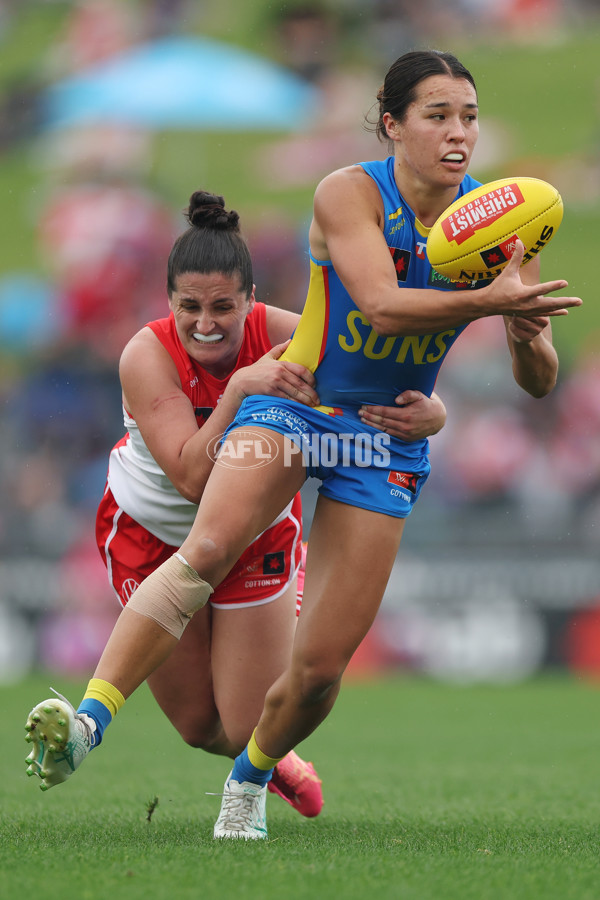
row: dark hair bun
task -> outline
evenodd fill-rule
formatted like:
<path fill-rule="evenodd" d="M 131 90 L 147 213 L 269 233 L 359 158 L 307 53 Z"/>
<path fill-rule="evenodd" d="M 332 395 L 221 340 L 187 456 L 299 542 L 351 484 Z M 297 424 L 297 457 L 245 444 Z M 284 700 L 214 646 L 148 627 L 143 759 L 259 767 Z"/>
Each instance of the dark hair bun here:
<path fill-rule="evenodd" d="M 238 230 L 239 216 L 235 210 L 227 211 L 225 207 L 225 202 L 222 196 L 212 194 L 205 191 L 196 191 L 191 196 L 188 209 L 185 214 L 190 225 L 200 228 L 209 228 L 223 230 Z"/>

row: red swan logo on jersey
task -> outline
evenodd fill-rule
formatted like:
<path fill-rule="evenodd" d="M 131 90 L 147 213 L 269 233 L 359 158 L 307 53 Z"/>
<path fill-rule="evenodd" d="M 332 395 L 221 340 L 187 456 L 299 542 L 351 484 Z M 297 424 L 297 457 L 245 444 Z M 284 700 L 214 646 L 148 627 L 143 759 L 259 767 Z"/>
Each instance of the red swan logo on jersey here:
<path fill-rule="evenodd" d="M 511 210 L 525 202 L 522 192 L 516 182 L 493 190 L 465 204 L 443 220 L 442 227 L 447 240 L 460 245 L 473 236 L 475 232 L 489 226 Z"/>
<path fill-rule="evenodd" d="M 397 487 L 401 487 L 415 494 L 416 492 L 418 480 L 418 476 L 413 473 L 407 473 L 396 471 L 391 471 L 388 473 L 387 482 Z"/>

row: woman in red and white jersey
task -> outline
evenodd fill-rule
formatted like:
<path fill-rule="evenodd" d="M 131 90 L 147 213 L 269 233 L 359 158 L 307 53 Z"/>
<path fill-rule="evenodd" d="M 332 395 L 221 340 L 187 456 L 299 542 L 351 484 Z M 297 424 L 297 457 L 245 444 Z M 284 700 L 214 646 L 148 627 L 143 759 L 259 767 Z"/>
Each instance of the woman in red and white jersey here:
<path fill-rule="evenodd" d="M 169 258 L 167 283 L 171 312 L 167 318 L 151 322 L 131 339 L 122 355 L 120 366 L 126 434 L 110 453 L 107 486 L 97 514 L 97 541 L 113 587 L 123 607 L 146 576 L 176 551 L 191 529 L 205 483 L 212 468 L 220 438 L 245 396 L 259 390 L 279 397 L 293 392 L 308 405 L 318 402 L 312 374 L 303 367 L 276 362 L 299 319 L 295 314 L 255 302 L 250 256 L 239 230 L 237 213 L 225 210 L 222 198 L 199 191 L 192 196 L 188 213 L 190 227 L 176 242 Z M 288 659 L 295 622 L 296 576 L 301 554 L 301 502 L 298 494 L 275 521 L 253 542 L 186 631 L 175 655 L 147 681 L 161 708 L 188 744 L 231 757 L 249 734 L 251 720 L 271 683 L 278 677 Z M 314 815 L 321 809 L 320 789 L 309 764 L 303 764 L 307 790 L 312 798 L 308 811 Z M 287 775 L 283 764 L 273 786 Z M 223 497 L 224 505 L 236 501 Z"/>
<path fill-rule="evenodd" d="M 170 315 L 146 326 L 129 341 L 119 362 L 126 433 L 110 453 L 107 486 L 97 514 L 97 542 L 120 605 L 125 606 L 142 581 L 177 551 L 189 533 L 222 437 L 246 396 L 257 394 L 291 398 L 312 407 L 319 403 L 313 374 L 302 365 L 279 360 L 300 317 L 296 314 L 256 302 L 249 249 L 240 233 L 238 213 L 225 210 L 223 198 L 202 191 L 192 194 L 187 215 L 190 227 L 177 239 L 169 256 L 167 279 Z M 234 758 L 248 740 L 269 688 L 289 663 L 296 619 L 296 577 L 301 557 L 301 506 L 299 494 L 252 543 L 201 609 L 190 620 L 174 653 L 147 680 L 162 710 L 189 745 Z M 409 390 L 398 399 L 399 407 L 377 410 L 388 433 L 410 440 L 439 431 L 445 422 L 445 409 L 440 399 Z M 317 815 L 322 805 L 320 782 L 312 766 L 292 752 L 278 765 L 269 786 L 306 816 Z M 70 772 L 41 746 L 31 767 L 47 788 L 66 779 Z M 96 684 L 77 710 L 95 722 L 90 749 L 100 743 L 105 724 L 94 719 L 102 696 Z M 224 508 L 236 503 L 235 496 L 225 495 Z"/>

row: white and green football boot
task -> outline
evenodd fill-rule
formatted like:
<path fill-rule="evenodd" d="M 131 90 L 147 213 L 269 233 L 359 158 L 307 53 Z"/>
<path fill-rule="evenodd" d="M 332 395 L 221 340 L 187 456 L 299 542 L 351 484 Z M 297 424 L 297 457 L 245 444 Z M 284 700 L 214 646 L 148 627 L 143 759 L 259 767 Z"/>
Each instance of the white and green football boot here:
<path fill-rule="evenodd" d="M 231 779 L 231 772 L 224 785 L 222 804 L 219 816 L 214 827 L 214 839 L 230 838 L 247 840 L 264 839 L 268 838 L 266 823 L 266 800 L 267 788 L 248 782 L 240 783 Z"/>
<path fill-rule="evenodd" d="M 45 791 L 56 785 L 65 781 L 77 769 L 92 747 L 95 724 L 90 717 L 79 715 L 66 698 L 52 689 L 57 696 L 37 704 L 30 712 L 25 727 L 28 733 L 25 739 L 34 746 L 25 761 L 28 776 L 37 775 L 41 780 L 40 790 Z"/>

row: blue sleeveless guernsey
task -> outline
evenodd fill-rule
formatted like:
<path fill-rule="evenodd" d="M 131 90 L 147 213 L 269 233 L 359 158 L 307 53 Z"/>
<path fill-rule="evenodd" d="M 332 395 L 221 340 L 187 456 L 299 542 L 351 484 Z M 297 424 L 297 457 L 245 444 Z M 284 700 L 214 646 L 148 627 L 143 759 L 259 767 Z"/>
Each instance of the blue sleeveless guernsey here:
<path fill-rule="evenodd" d="M 405 389 L 416 389 L 429 396 L 433 390 L 438 372 L 446 354 L 465 326 L 458 326 L 434 333 L 402 337 L 378 336 L 345 289 L 330 261 L 318 261 L 311 256 L 311 276 L 305 307 L 291 343 L 282 358 L 303 364 L 315 373 L 321 402 L 324 406 L 355 410 L 363 404 L 394 405 L 394 398 Z M 384 235 L 396 267 L 399 287 L 448 290 L 470 288 L 471 284 L 454 284 L 432 270 L 426 255 L 426 243 L 429 230 L 419 222 L 399 191 L 394 178 L 394 156 L 382 161 L 364 162 L 359 164 L 376 183 L 383 199 L 385 218 Z M 457 192 L 457 198 L 478 186 L 480 182 L 466 175 Z"/>
<path fill-rule="evenodd" d="M 284 444 L 284 455 L 292 445 L 303 453 L 307 475 L 322 480 L 318 493 L 337 501 L 403 519 L 411 513 L 430 472 L 428 439 L 406 442 L 363 424 L 357 414 L 361 405 L 394 405 L 395 397 L 406 389 L 416 389 L 430 396 L 443 358 L 465 326 L 458 326 L 435 333 L 404 337 L 378 336 L 343 286 L 331 262 L 318 261 L 311 257 L 311 278 L 305 307 L 292 340 L 282 357 L 302 364 L 315 373 L 321 406 L 312 408 L 295 401 L 261 395 L 246 397 L 227 433 L 239 427 L 258 426 L 285 435 L 291 444 Z M 394 157 L 384 160 L 359 164 L 376 183 L 383 199 L 385 212 L 384 235 L 396 268 L 399 287 L 448 290 L 483 286 L 483 282 L 457 285 L 434 273 L 426 257 L 427 232 L 398 191 L 394 178 Z M 457 191 L 457 198 L 480 184 L 467 175 Z"/>

